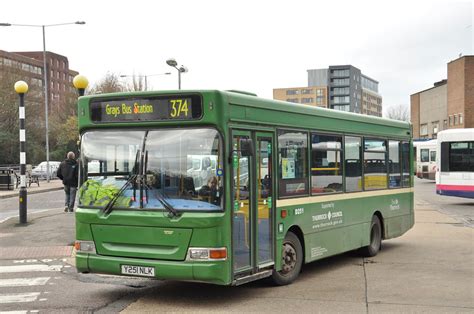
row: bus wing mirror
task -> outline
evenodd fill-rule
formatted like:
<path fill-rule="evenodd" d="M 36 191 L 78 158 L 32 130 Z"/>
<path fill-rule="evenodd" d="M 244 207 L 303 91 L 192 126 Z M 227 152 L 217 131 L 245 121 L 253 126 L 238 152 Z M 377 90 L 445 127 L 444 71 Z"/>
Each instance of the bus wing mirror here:
<path fill-rule="evenodd" d="M 240 146 L 241 156 L 244 157 L 254 156 L 255 155 L 253 143 L 252 139 L 243 138 L 241 139 L 240 140 Z"/>

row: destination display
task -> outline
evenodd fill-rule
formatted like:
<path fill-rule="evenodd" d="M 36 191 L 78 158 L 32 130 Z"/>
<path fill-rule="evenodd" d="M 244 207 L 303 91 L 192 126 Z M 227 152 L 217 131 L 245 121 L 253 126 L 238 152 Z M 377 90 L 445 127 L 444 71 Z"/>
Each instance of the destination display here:
<path fill-rule="evenodd" d="M 201 97 L 198 95 L 187 95 L 185 96 L 165 96 L 145 98 L 138 98 L 99 100 L 91 102 L 90 109 L 91 120 L 94 122 L 123 122 L 146 121 L 169 120 L 189 120 L 201 118 L 202 110 Z"/>

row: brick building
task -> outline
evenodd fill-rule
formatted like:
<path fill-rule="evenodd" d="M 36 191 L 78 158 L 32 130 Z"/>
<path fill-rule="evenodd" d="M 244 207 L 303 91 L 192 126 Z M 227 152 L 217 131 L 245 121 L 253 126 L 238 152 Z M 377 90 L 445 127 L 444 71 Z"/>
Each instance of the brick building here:
<path fill-rule="evenodd" d="M 327 108 L 328 106 L 328 90 L 326 86 L 312 86 L 310 87 L 305 87 L 283 88 L 273 89 L 273 97 L 274 99 L 303 104 Z"/>
<path fill-rule="evenodd" d="M 436 138 L 436 135 L 439 131 L 452 128 L 474 128 L 474 56 L 464 56 L 447 63 L 447 80 L 443 80 L 435 83 L 433 87 L 410 95 L 411 121 L 413 125 L 413 136 L 415 139 L 420 138 Z"/>
<path fill-rule="evenodd" d="M 70 69 L 67 57 L 51 52 L 46 52 L 47 64 L 47 75 L 49 84 L 48 88 L 49 98 L 49 112 L 52 113 L 67 109 L 74 110 L 75 104 L 74 98 L 75 92 L 72 82 L 74 77 L 78 72 Z M 44 104 L 44 92 L 43 51 L 19 52 L 9 52 L 0 50 L 0 77 L 13 70 L 17 71 L 20 75 L 30 86 L 30 91 L 35 92 L 34 100 Z M 65 108 L 72 106 L 74 108 Z"/>

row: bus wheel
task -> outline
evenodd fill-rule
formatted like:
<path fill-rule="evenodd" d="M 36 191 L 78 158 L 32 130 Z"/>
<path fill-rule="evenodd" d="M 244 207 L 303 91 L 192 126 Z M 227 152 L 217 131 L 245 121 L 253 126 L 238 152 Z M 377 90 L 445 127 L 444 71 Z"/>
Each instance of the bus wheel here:
<path fill-rule="evenodd" d="M 298 276 L 301 270 L 303 259 L 303 252 L 301 244 L 297 236 L 293 232 L 288 232 L 283 242 L 282 251 L 282 269 L 279 271 L 273 270 L 272 277 L 273 282 L 278 285 L 285 285 L 289 284 L 295 280 Z"/>
<path fill-rule="evenodd" d="M 370 231 L 370 243 L 368 246 L 361 248 L 361 254 L 366 257 L 372 257 L 376 255 L 381 250 L 382 232 L 381 223 L 379 217 L 375 214 L 372 219 Z"/>

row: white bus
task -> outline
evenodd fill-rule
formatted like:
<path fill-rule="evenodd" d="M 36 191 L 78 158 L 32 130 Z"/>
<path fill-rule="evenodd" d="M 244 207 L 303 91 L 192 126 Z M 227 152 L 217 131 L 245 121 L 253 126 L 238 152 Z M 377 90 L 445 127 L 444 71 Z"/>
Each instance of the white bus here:
<path fill-rule="evenodd" d="M 450 196 L 454 196 L 470 198 L 474 198 L 474 128 L 469 129 L 454 129 L 442 131 L 438 133 L 438 153 L 436 179 L 436 188 L 437 194 Z"/>
<path fill-rule="evenodd" d="M 436 163 L 437 145 L 437 141 L 436 139 L 430 140 L 416 143 L 416 177 L 424 179 L 435 180 L 436 172 Z"/>

